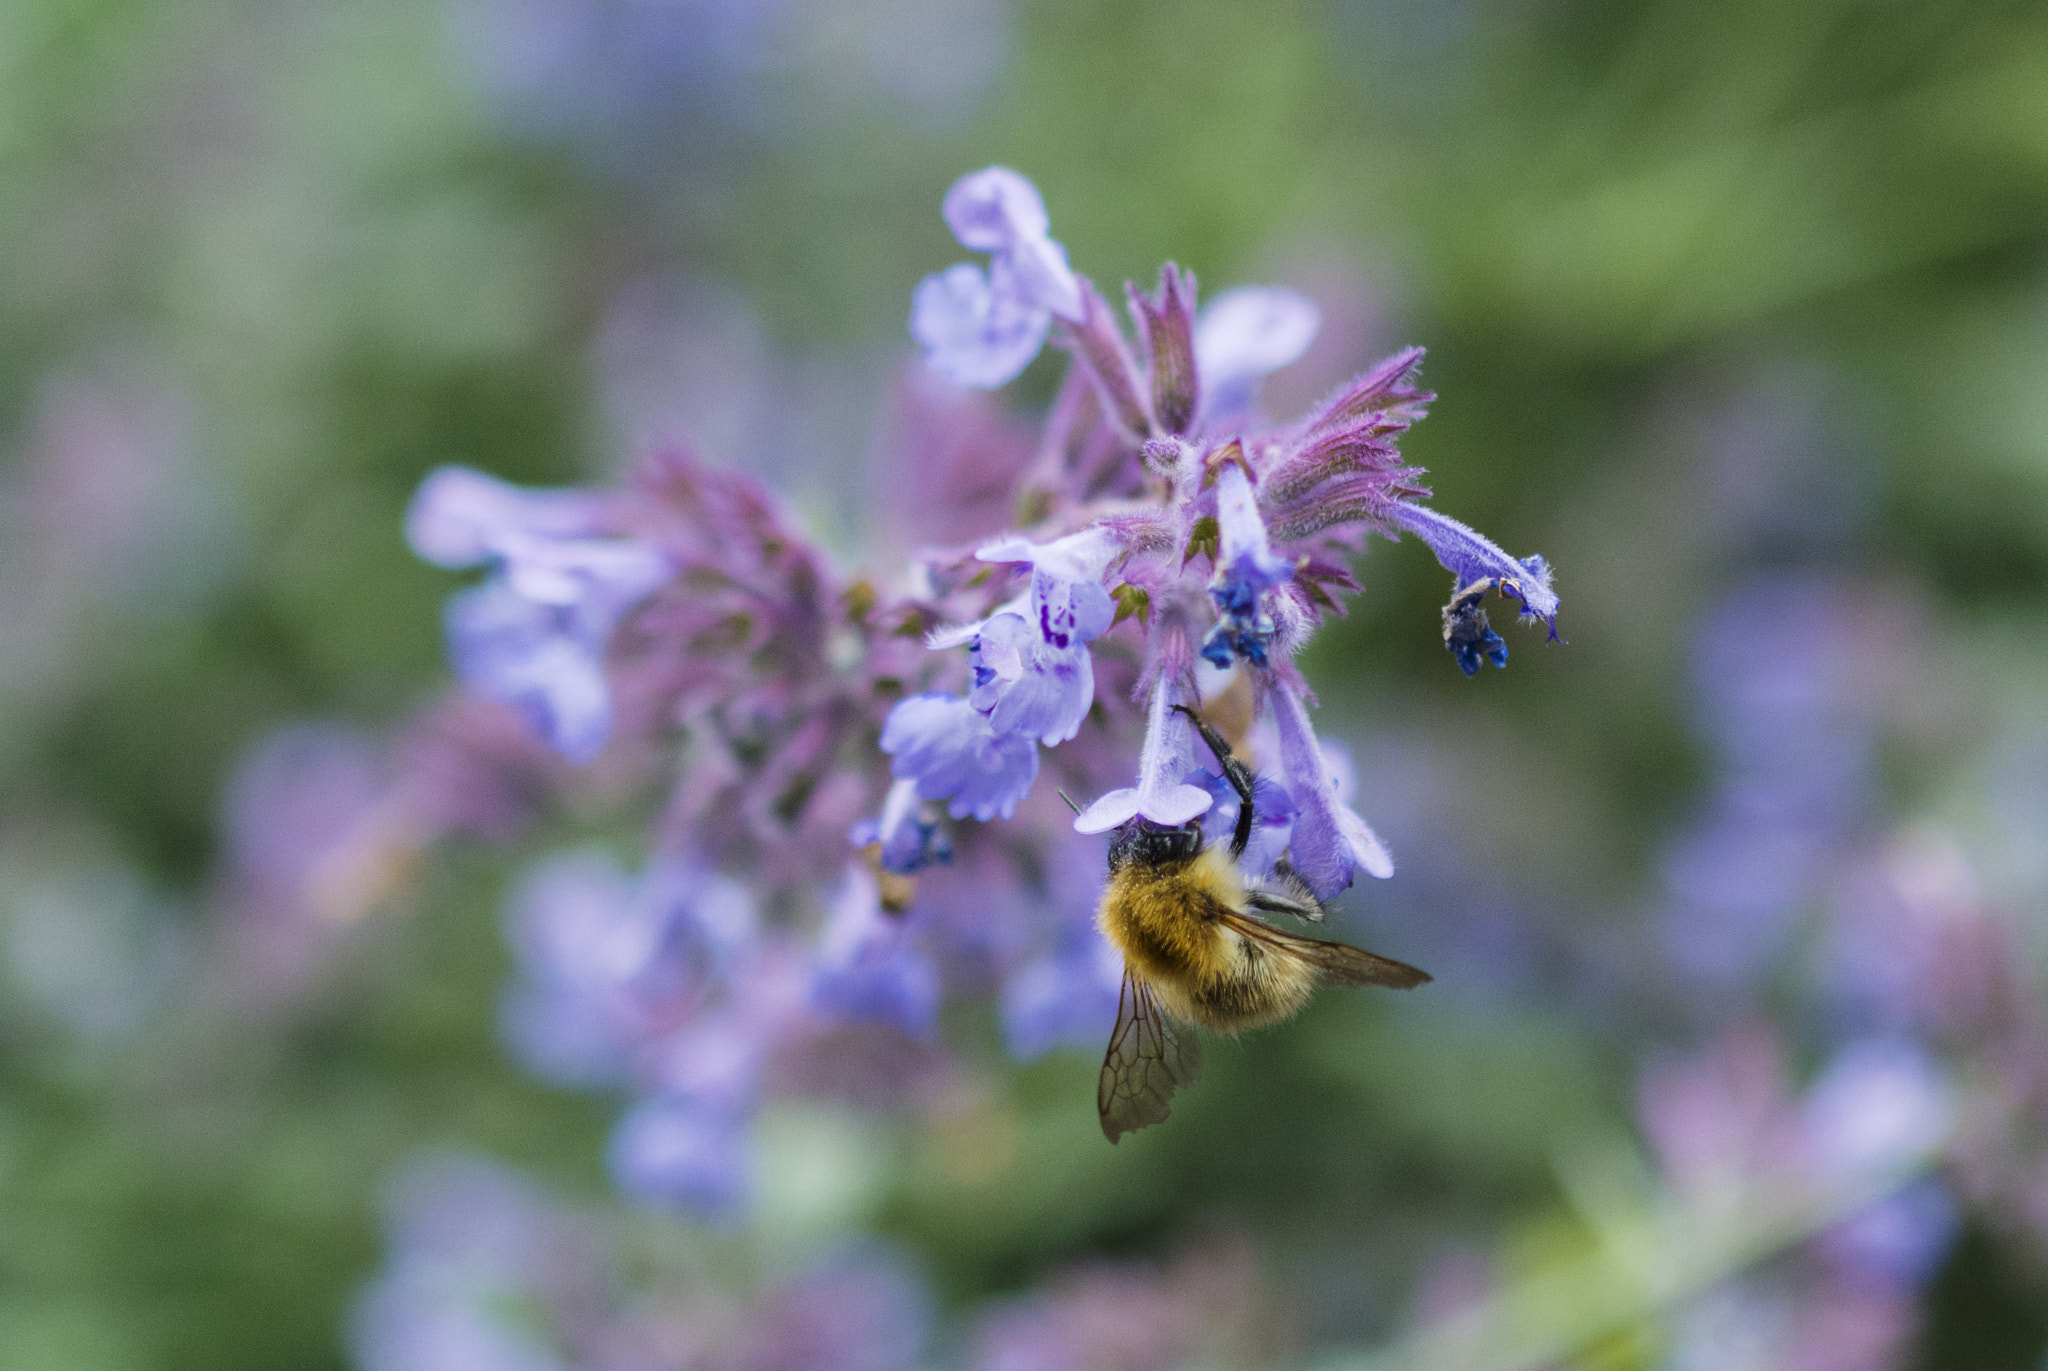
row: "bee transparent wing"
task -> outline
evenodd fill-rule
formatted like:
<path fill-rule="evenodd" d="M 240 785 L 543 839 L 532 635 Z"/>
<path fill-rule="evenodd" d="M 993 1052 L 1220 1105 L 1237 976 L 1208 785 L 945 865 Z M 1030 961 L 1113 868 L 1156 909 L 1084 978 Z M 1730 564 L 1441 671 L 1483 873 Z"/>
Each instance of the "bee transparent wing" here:
<path fill-rule="evenodd" d="M 1433 977 L 1417 968 L 1346 944 L 1322 940 L 1286 932 L 1247 915 L 1231 911 L 1222 916 L 1223 923 L 1243 937 L 1254 940 L 1308 963 L 1329 983 L 1351 988 L 1373 985 L 1408 989 L 1427 982 Z"/>
<path fill-rule="evenodd" d="M 1200 1072 L 1200 1048 L 1191 1032 L 1176 1032 L 1170 1020 L 1160 1011 L 1147 985 L 1125 968 L 1117 1020 L 1110 1039 L 1098 1085 L 1098 1106 L 1103 1133 L 1114 1145 L 1123 1134 L 1165 1120 L 1170 1112 L 1169 1100 L 1176 1089 L 1193 1085 Z"/>

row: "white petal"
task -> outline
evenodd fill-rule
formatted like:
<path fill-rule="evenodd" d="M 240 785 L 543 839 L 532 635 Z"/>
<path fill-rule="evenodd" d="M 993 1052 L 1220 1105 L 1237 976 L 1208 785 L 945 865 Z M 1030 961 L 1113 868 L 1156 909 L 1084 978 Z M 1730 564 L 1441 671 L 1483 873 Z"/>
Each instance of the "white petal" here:
<path fill-rule="evenodd" d="M 1140 792 L 1134 787 L 1110 791 L 1101 796 L 1075 817 L 1073 828 L 1078 832 L 1092 834 L 1111 830 L 1135 817 L 1141 802 Z"/>

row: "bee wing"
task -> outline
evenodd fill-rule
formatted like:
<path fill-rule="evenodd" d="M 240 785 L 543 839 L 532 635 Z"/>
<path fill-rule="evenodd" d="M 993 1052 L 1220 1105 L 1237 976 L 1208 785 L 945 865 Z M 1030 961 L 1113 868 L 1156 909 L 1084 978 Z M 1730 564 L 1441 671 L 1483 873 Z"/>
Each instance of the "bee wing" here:
<path fill-rule="evenodd" d="M 1287 932 L 1244 914 L 1229 910 L 1222 915 L 1222 922 L 1238 934 L 1308 962 L 1330 983 L 1352 988 L 1374 985 L 1410 989 L 1433 979 L 1430 975 L 1413 966 L 1346 944 L 1312 938 Z"/>
<path fill-rule="evenodd" d="M 1122 1134 L 1165 1120 L 1170 1113 L 1169 1100 L 1176 1089 L 1194 1084 L 1200 1072 L 1200 1048 L 1191 1032 L 1177 1033 L 1169 1019 L 1160 1011 L 1148 986 L 1127 968 L 1123 979 L 1117 1020 L 1110 1039 L 1098 1085 L 1098 1106 L 1103 1133 L 1114 1145 Z"/>

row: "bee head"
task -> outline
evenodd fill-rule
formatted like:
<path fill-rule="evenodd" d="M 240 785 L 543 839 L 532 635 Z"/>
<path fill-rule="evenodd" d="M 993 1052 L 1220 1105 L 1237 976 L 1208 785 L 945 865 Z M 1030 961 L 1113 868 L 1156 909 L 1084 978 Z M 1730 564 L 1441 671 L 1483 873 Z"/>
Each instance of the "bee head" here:
<path fill-rule="evenodd" d="M 1175 827 L 1162 826 L 1139 817 L 1117 827 L 1108 856 L 1108 868 L 1112 873 L 1134 863 L 1147 866 L 1170 865 L 1191 860 L 1202 851 L 1202 828 L 1199 820 Z"/>

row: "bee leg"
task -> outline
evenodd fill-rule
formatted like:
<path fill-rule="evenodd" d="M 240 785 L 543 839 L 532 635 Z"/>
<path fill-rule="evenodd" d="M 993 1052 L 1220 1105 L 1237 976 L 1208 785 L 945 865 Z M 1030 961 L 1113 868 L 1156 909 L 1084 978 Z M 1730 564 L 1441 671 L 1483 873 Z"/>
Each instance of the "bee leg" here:
<path fill-rule="evenodd" d="M 1229 853 L 1233 861 L 1241 858 L 1249 843 L 1255 821 L 1253 797 L 1254 778 L 1249 767 L 1234 756 L 1227 740 L 1193 710 L 1182 704 L 1175 704 L 1173 708 L 1185 714 L 1214 754 L 1224 777 L 1241 800 Z"/>

